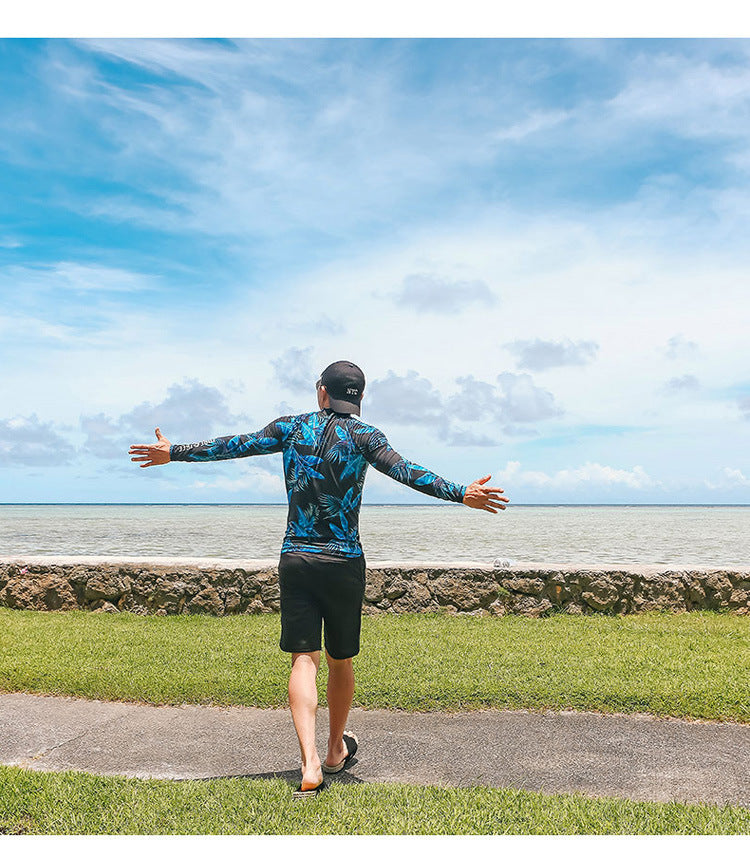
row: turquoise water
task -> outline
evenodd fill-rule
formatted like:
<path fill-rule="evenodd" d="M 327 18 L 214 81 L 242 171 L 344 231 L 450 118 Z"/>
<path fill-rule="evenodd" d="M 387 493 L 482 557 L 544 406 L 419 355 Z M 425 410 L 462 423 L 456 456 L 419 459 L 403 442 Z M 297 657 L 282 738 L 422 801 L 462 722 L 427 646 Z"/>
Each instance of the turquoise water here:
<path fill-rule="evenodd" d="M 490 563 L 498 556 L 518 562 L 688 564 L 713 565 L 750 564 L 750 506 L 516 506 L 494 515 L 455 504 L 363 506 L 360 519 L 361 538 L 368 561 L 453 561 Z M 111 505 L 0 505 L 0 555 L 130 555 L 241 558 L 277 558 L 285 526 L 286 507 L 269 505 L 187 506 Z"/>

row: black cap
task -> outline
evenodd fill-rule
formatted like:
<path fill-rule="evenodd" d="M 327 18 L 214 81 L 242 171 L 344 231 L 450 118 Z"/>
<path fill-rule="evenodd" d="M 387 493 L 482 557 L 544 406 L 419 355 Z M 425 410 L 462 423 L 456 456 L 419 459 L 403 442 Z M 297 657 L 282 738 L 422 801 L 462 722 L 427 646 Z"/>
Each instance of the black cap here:
<path fill-rule="evenodd" d="M 337 412 L 360 415 L 360 405 L 365 385 L 365 378 L 361 369 L 350 361 L 337 361 L 330 365 L 322 372 L 318 385 L 324 385 L 329 396 L 331 408 Z"/>

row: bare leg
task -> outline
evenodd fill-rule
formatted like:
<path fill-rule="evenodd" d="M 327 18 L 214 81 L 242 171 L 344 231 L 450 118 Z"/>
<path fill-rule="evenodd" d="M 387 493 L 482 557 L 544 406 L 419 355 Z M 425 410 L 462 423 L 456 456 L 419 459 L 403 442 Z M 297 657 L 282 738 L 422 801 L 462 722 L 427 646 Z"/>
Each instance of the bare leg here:
<path fill-rule="evenodd" d="M 343 739 L 343 733 L 345 729 L 354 693 L 354 675 L 352 658 L 337 660 L 333 658 L 326 652 L 329 671 L 327 690 L 327 698 L 329 709 L 329 730 L 328 749 L 325 762 L 329 766 L 334 766 L 340 763 L 347 755 L 347 749 Z"/>
<path fill-rule="evenodd" d="M 289 682 L 289 699 L 292 716 L 300 747 L 302 762 L 302 790 L 313 788 L 323 780 L 321 765 L 315 744 L 315 723 L 318 701 L 316 677 L 320 662 L 320 650 L 315 652 L 297 653 L 292 654 L 292 666 Z"/>

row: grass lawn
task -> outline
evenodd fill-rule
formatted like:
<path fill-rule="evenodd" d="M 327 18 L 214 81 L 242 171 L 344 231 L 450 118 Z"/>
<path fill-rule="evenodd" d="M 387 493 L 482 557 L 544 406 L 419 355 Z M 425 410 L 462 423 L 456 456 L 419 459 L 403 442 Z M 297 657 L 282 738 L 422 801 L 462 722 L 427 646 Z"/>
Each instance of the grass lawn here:
<path fill-rule="evenodd" d="M 363 618 L 362 652 L 355 660 L 357 683 L 354 706 L 416 711 L 491 708 L 542 708 L 629 712 L 750 722 L 750 617 L 693 611 L 685 614 L 649 613 L 626 616 L 552 616 L 544 619 L 427 615 L 386 615 Z M 163 704 L 185 703 L 271 707 L 285 705 L 289 657 L 278 650 L 279 616 L 140 616 L 129 614 L 94 614 L 85 611 L 41 612 L 0 608 L 0 689 Z M 319 680 L 322 691 L 327 673 L 322 669 Z"/>
<path fill-rule="evenodd" d="M 587 798 L 580 795 L 549 796 L 515 790 L 487 788 L 456 789 L 387 785 L 333 785 L 315 801 L 294 802 L 289 785 L 281 780 L 218 779 L 210 781 L 181 782 L 104 777 L 81 773 L 42 773 L 0 765 L 0 834 L 322 834 L 394 834 L 398 835 L 531 834 L 750 834 L 750 810 L 741 808 Z"/>

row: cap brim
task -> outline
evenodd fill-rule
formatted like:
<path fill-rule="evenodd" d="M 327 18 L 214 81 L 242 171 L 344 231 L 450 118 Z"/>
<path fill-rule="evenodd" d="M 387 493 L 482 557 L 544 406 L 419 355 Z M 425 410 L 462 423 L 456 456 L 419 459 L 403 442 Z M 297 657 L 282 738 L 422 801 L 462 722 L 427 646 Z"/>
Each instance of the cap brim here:
<path fill-rule="evenodd" d="M 360 405 L 346 400 L 336 399 L 332 398 L 329 393 L 330 408 L 334 411 L 341 413 L 361 415 Z"/>

